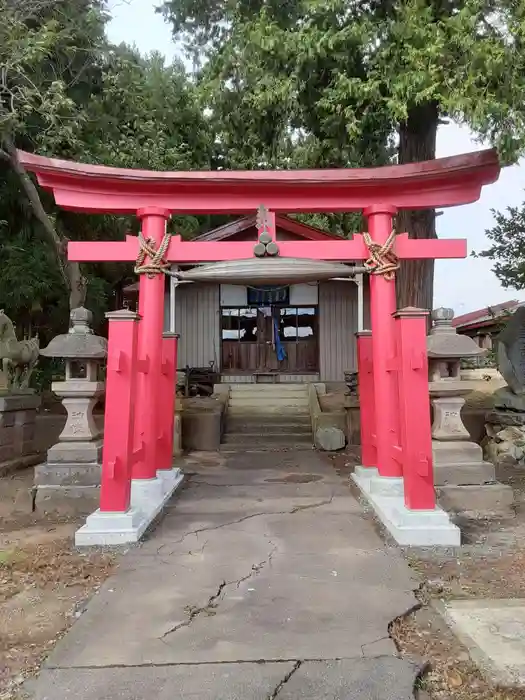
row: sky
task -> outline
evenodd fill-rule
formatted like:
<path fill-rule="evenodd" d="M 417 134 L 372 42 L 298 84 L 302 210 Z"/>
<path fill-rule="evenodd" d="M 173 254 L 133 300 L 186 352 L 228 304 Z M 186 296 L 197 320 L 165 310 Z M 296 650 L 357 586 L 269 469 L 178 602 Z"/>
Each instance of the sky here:
<path fill-rule="evenodd" d="M 519 206 L 525 199 L 525 158 L 517 165 L 503 169 L 498 182 L 485 188 L 478 202 L 467 206 L 445 209 L 443 215 L 437 218 L 438 234 L 440 238 L 467 238 L 469 255 L 468 259 L 436 262 L 434 305 L 452 307 L 457 315 L 515 298 L 525 301 L 525 290 L 504 289 L 491 271 L 491 261 L 471 257 L 470 253 L 488 247 L 485 230 L 491 228 L 494 222 L 491 209 L 502 211 L 511 206 Z M 108 27 L 108 37 L 112 42 L 134 44 L 143 53 L 160 50 L 170 62 L 177 54 L 177 48 L 172 39 L 170 28 L 154 10 L 154 4 L 147 0 L 110 0 L 112 19 Z M 450 124 L 439 128 L 437 144 L 437 157 L 441 157 L 470 152 L 483 148 L 466 127 Z"/>

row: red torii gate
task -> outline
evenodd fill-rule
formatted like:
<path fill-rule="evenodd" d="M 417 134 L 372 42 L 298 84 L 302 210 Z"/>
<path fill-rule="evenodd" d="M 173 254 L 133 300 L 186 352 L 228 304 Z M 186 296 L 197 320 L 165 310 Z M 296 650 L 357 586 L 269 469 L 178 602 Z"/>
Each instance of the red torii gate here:
<path fill-rule="evenodd" d="M 358 233 L 351 241 L 279 241 L 279 256 L 345 262 L 369 259 L 374 249 L 384 247 L 391 235 L 393 217 L 400 208 L 418 209 L 453 206 L 477 201 L 482 187 L 498 179 L 499 167 L 496 153 L 491 150 L 425 162 L 380 168 L 309 171 L 204 172 L 164 173 L 82 164 L 18 152 L 21 163 L 36 175 L 40 185 L 53 192 L 57 205 L 76 211 L 136 215 L 141 221 L 143 239 L 149 240 L 151 249 L 165 252 L 158 261 L 146 255 L 145 264 L 164 262 L 184 264 L 253 258 L 253 242 L 185 242 L 178 236 L 166 237 L 166 222 L 173 213 L 250 213 L 263 203 L 270 211 L 270 234 L 275 237 L 274 213 L 362 210 L 367 219 L 369 237 Z M 424 311 L 409 310 L 396 313 L 395 278 L 379 265 L 371 274 L 370 297 L 372 336 L 365 334 L 357 340 L 362 408 L 363 467 L 376 468 L 383 479 L 405 477 L 405 505 L 412 510 L 432 510 L 435 506 L 431 459 Z M 176 340 L 163 338 L 164 304 L 164 277 L 158 264 L 152 273 L 139 275 L 139 331 L 131 314 L 110 314 L 108 377 L 101 505 L 102 513 L 125 513 L 129 506 L 129 482 L 149 484 L 171 469 L 174 388 L 172 384 L 176 363 Z M 142 249 L 139 237 L 127 236 L 123 242 L 69 242 L 68 257 L 76 261 L 136 261 Z M 412 240 L 404 233 L 396 235 L 391 249 L 399 259 L 465 258 L 467 252 L 465 240 Z M 124 432 L 118 425 L 124 415 L 130 424 Z M 169 405 L 161 411 L 161 395 Z M 130 389 L 137 379 L 136 393 Z"/>

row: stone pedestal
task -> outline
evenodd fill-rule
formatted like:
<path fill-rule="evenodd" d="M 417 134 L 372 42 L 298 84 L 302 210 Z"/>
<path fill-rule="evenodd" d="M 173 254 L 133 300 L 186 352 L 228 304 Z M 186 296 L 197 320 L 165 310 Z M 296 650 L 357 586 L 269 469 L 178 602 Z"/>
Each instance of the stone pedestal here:
<path fill-rule="evenodd" d="M 454 394 L 450 396 L 441 396 L 432 398 L 432 405 L 434 413 L 434 418 L 432 428 L 432 436 L 433 440 L 460 441 L 466 441 L 470 440 L 470 436 L 463 423 L 461 416 L 461 410 L 465 403 L 464 397 L 455 394 L 456 390 L 459 395 L 463 389 L 458 382 L 454 382 L 454 386 L 450 386 L 449 390 Z M 434 385 L 432 383 L 431 390 Z"/>
<path fill-rule="evenodd" d="M 468 432 L 463 425 L 460 413 L 465 401 L 462 396 L 440 397 L 431 399 L 434 410 L 434 422 L 432 427 L 434 476 L 441 504 L 448 510 L 455 512 L 467 512 L 473 514 L 489 514 L 503 516 L 512 514 L 513 494 L 511 487 L 497 483 L 494 465 L 484 460 L 482 448 L 471 440 Z M 459 381 L 450 384 L 447 388 L 450 392 L 466 393 L 468 391 Z M 442 383 L 431 383 L 431 394 L 446 391 Z"/>
<path fill-rule="evenodd" d="M 19 393 L 11 393 L 0 396 L 0 476 L 9 472 L 35 464 L 42 457 L 36 452 L 35 437 L 36 409 L 40 406 L 40 397 L 30 390 Z"/>
<path fill-rule="evenodd" d="M 483 460 L 482 448 L 473 442 L 444 442 L 432 441 L 435 484 L 438 487 L 450 485 L 468 485 L 490 483 L 495 482 L 495 472 L 494 465 Z"/>
<path fill-rule="evenodd" d="M 48 450 L 46 462 L 35 468 L 36 503 L 49 507 L 60 506 L 63 498 L 77 497 L 87 499 L 86 507 L 92 508 L 92 501 L 98 504 L 101 475 L 102 447 L 101 435 L 93 418 L 93 409 L 104 392 L 104 382 L 98 380 L 99 369 L 107 354 L 107 340 L 93 334 L 90 328 L 92 313 L 82 307 L 71 311 L 72 326 L 67 334 L 57 336 L 41 354 L 50 357 L 61 357 L 65 359 L 65 380 L 53 383 L 51 388 L 56 395 L 60 397 L 67 412 L 67 420 L 58 442 Z"/>
<path fill-rule="evenodd" d="M 35 467 L 35 485 L 37 489 L 36 503 L 49 503 L 58 496 L 79 497 L 98 499 L 98 488 L 100 484 L 102 456 L 102 442 L 99 431 L 94 421 L 92 411 L 104 389 L 103 382 L 92 382 L 69 380 L 52 384 L 53 391 L 62 398 L 68 414 L 65 426 L 59 438 L 59 442 L 50 448 L 47 453 L 47 461 Z"/>
<path fill-rule="evenodd" d="M 473 442 L 462 420 L 461 411 L 465 403 L 464 396 L 471 392 L 469 383 L 461 380 L 460 359 L 479 356 L 482 352 L 472 339 L 458 335 L 452 325 L 453 311 L 449 309 L 439 309 L 432 313 L 434 324 L 427 341 L 429 360 L 430 395 L 434 416 L 432 428 L 432 439 L 434 479 L 441 505 L 452 512 L 467 512 L 473 514 L 512 515 L 513 492 L 509 487 L 497 483 L 493 464 L 484 461 L 481 447 Z"/>

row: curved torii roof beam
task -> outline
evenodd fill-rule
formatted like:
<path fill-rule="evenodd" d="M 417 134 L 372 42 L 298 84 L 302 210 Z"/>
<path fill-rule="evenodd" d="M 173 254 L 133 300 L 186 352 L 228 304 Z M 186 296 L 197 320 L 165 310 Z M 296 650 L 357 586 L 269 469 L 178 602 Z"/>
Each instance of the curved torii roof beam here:
<path fill-rule="evenodd" d="M 175 213 L 243 213 L 255 211 L 262 203 L 275 212 L 329 212 L 359 210 L 378 204 L 410 209 L 444 207 L 471 203 L 479 198 L 482 187 L 497 180 L 500 169 L 497 154 L 493 149 L 417 163 L 369 168 L 326 170 L 160 172 L 93 165 L 39 156 L 22 151 L 18 152 L 20 161 L 26 169 L 36 174 L 39 185 L 53 192 L 57 205 L 76 211 L 130 214 L 144 207 L 157 207 Z"/>

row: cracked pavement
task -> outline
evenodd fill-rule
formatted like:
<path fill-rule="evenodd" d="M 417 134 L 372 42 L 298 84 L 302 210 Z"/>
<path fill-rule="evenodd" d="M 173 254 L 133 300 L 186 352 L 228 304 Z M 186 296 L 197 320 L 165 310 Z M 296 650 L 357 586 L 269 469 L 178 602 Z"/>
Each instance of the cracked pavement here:
<path fill-rule="evenodd" d="M 418 668 L 397 656 L 395 646 L 388 636 L 389 623 L 414 605 L 417 584 L 400 553 L 382 542 L 346 485 L 325 460 L 314 451 L 190 454 L 183 467 L 188 476 L 185 488 L 173 499 L 163 520 L 141 546 L 130 550 L 121 560 L 120 567 L 88 605 L 86 611 L 51 654 L 38 678 L 25 688 L 35 700 L 140 700 L 154 696 L 159 700 L 177 697 L 204 700 L 321 700 L 410 700 Z"/>

